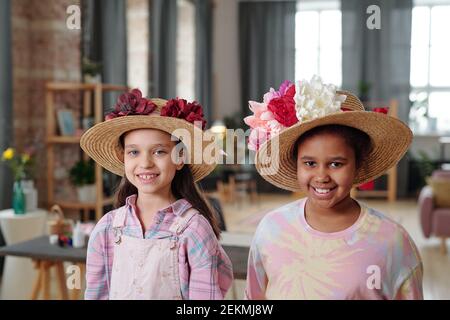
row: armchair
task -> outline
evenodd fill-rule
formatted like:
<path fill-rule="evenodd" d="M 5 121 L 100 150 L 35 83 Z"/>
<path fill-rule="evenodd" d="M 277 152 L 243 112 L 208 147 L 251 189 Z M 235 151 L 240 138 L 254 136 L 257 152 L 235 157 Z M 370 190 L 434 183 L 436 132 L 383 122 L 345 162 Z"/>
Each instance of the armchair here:
<path fill-rule="evenodd" d="M 447 253 L 446 238 L 450 236 L 450 206 L 442 207 L 443 206 L 438 207 L 436 204 L 436 197 L 431 186 L 427 185 L 421 191 L 419 198 L 419 205 L 420 221 L 423 233 L 426 238 L 428 238 L 433 235 L 441 238 L 441 251 L 444 255 Z M 432 173 L 432 178 L 436 178 L 440 180 L 448 180 L 450 186 L 450 171 L 437 170 Z M 446 196 L 450 197 L 450 193 Z"/>

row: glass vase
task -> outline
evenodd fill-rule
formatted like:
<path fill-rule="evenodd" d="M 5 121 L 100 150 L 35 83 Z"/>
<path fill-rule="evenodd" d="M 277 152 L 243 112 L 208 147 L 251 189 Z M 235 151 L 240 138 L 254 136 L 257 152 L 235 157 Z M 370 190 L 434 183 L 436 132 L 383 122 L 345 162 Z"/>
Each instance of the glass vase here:
<path fill-rule="evenodd" d="M 24 214 L 25 212 L 25 196 L 22 185 L 20 180 L 14 182 L 13 191 L 13 209 L 15 214 Z"/>

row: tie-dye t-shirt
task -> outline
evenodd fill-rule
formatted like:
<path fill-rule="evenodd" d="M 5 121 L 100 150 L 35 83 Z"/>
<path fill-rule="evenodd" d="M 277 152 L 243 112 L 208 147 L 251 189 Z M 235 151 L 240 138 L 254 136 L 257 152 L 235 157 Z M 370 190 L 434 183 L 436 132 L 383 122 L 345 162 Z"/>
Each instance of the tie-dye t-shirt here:
<path fill-rule="evenodd" d="M 422 299 L 422 264 L 417 248 L 404 228 L 389 218 L 373 209 L 367 207 L 360 202 L 361 212 L 357 221 L 350 227 L 342 231 L 331 233 L 320 232 L 309 226 L 304 216 L 305 198 L 286 205 L 267 214 L 260 223 L 254 236 L 249 255 L 246 294 L 246 299 Z"/>

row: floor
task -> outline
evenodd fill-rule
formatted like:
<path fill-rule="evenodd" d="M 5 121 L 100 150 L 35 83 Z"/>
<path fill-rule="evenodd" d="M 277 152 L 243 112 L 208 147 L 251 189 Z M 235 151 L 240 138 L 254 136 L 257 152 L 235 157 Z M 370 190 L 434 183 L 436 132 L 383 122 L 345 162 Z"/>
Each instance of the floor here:
<path fill-rule="evenodd" d="M 400 200 L 393 203 L 389 203 L 384 200 L 364 199 L 363 201 L 369 206 L 374 208 L 388 215 L 406 228 L 418 247 L 424 264 L 424 280 L 423 282 L 425 299 L 450 299 L 450 253 L 445 256 L 440 252 L 440 239 L 435 238 L 427 239 L 423 236 L 419 223 L 417 204 L 416 200 Z M 223 208 L 226 222 L 229 232 L 246 233 L 253 233 L 258 223 L 265 213 L 274 208 L 295 200 L 294 196 L 284 195 L 264 195 L 259 198 L 257 202 L 253 203 L 247 202 L 237 202 L 230 204 L 224 204 Z M 244 281 L 237 281 L 236 286 L 236 290 L 238 299 L 242 299 L 245 286 Z M 226 298 L 232 298 L 231 292 Z M 446 245 L 450 252 L 449 243 Z"/>
<path fill-rule="evenodd" d="M 424 266 L 424 293 L 425 299 L 450 299 L 450 253 L 445 256 L 440 253 L 440 239 L 425 239 L 421 233 L 418 217 L 417 205 L 415 200 L 401 200 L 391 204 L 383 200 L 363 200 L 370 206 L 390 216 L 405 227 L 417 245 L 423 260 Z M 255 230 L 260 220 L 266 212 L 296 199 L 292 196 L 288 195 L 269 195 L 260 195 L 258 201 L 252 203 L 245 201 L 239 201 L 228 204 L 222 204 L 228 232 L 251 235 Z M 226 299 L 243 299 L 243 295 L 246 281 L 236 280 L 233 289 L 228 292 Z M 52 273 L 52 297 L 57 299 L 56 277 Z"/>

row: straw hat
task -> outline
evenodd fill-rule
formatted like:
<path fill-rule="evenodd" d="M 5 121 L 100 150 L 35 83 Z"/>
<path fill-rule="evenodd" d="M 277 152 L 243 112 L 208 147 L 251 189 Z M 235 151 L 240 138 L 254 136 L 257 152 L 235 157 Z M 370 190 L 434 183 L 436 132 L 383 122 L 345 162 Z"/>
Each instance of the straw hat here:
<path fill-rule="evenodd" d="M 82 149 L 101 166 L 119 176 L 124 176 L 123 150 L 118 139 L 126 132 L 137 129 L 155 129 L 163 131 L 181 140 L 186 147 L 188 159 L 188 163 L 195 181 L 199 181 L 213 171 L 216 165 L 215 159 L 204 159 L 203 150 L 212 142 L 203 140 L 203 130 L 191 122 L 200 120 L 204 128 L 205 122 L 201 106 L 194 102 L 190 104 L 181 99 L 173 99 L 169 101 L 157 98 L 145 99 L 137 88 L 120 96 L 113 112 L 106 116 L 106 121 L 97 124 L 85 132 L 81 138 L 80 143 Z M 180 105 L 182 110 L 185 106 L 194 112 L 188 116 L 186 113 L 180 112 Z M 171 113 L 167 108 L 170 104 L 173 108 Z"/>
<path fill-rule="evenodd" d="M 295 155 L 293 154 L 295 143 L 301 135 L 314 128 L 325 125 L 343 125 L 358 129 L 366 133 L 371 139 L 372 149 L 358 171 L 353 183 L 356 186 L 372 180 L 380 176 L 387 170 L 392 167 L 403 157 L 412 141 L 412 132 L 404 123 L 397 119 L 382 113 L 366 111 L 360 100 L 350 92 L 342 91 L 335 91 L 333 102 L 339 109 L 324 115 L 308 117 L 308 111 L 298 111 L 303 107 L 313 109 L 318 106 L 311 103 L 314 99 L 308 99 L 308 93 L 301 98 L 297 92 L 294 98 L 297 112 L 297 119 L 306 114 L 307 116 L 293 125 L 283 129 L 277 134 L 272 135 L 268 140 L 264 141 L 258 149 L 255 158 L 256 168 L 263 178 L 272 184 L 283 189 L 293 191 L 301 191 L 297 179 L 297 160 Z M 308 87 L 308 83 L 303 82 L 294 87 L 298 92 L 305 93 L 305 86 Z M 261 161 L 267 154 L 269 161 Z M 317 83 L 311 86 L 317 89 Z M 314 77 L 311 82 L 318 81 Z"/>

